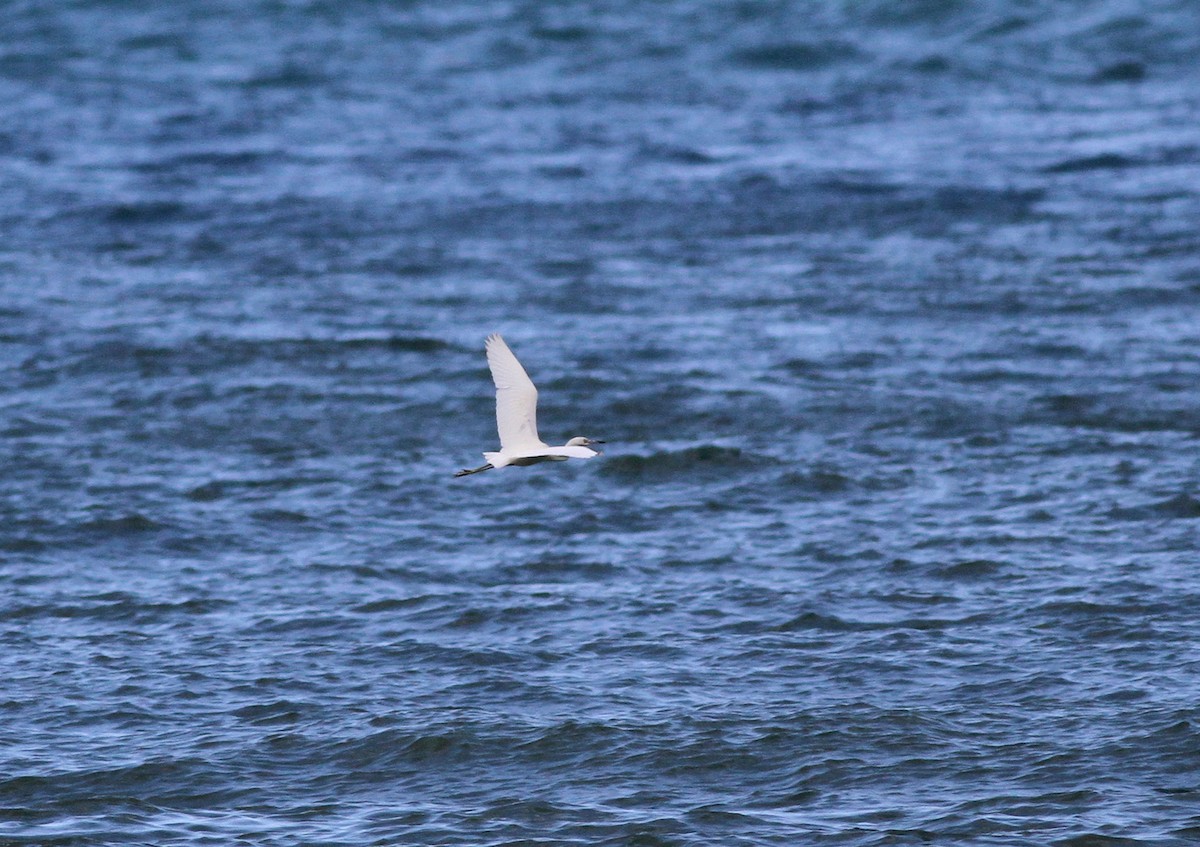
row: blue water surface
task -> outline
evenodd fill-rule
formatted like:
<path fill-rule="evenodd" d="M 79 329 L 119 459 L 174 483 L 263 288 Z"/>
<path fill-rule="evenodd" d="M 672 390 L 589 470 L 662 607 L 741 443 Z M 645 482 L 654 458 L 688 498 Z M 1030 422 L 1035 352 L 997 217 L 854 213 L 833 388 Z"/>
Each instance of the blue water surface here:
<path fill-rule="evenodd" d="M 0 845 L 1023 845 L 1172 847 L 1200 842 L 1200 226 L 1200 22 L 1190 1 L 636 2 L 273 1 L 12 3 L 0 10 Z M 541 389 L 539 425 L 552 444 L 580 434 L 608 441 L 603 458 L 451 478 L 497 445 L 483 337 L 502 331 Z"/>

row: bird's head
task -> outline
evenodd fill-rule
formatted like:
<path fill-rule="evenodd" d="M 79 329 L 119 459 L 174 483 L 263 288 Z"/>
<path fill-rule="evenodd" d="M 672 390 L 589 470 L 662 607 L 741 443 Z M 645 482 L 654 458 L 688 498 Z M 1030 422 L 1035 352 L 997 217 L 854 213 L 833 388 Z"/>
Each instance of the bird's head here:
<path fill-rule="evenodd" d="M 566 444 L 566 446 L 576 446 L 591 447 L 597 444 L 604 444 L 604 441 L 589 438 L 581 436 L 577 436 L 570 439 Z"/>

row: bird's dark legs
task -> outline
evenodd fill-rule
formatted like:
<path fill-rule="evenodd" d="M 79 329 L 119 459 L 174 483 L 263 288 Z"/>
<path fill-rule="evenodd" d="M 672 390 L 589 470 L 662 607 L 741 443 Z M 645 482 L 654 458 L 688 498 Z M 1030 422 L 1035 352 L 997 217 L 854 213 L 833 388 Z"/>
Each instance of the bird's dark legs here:
<path fill-rule="evenodd" d="M 474 469 L 464 469 L 459 471 L 454 474 L 455 478 L 478 473 L 494 468 L 492 467 L 494 466 L 489 463 Z"/>

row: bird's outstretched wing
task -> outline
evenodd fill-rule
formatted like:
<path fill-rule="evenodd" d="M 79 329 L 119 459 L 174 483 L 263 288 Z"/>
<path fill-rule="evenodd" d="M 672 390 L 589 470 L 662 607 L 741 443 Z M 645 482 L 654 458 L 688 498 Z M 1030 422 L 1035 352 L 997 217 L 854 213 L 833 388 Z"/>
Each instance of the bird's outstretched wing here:
<path fill-rule="evenodd" d="M 499 334 L 491 334 L 486 341 L 486 350 L 489 365 L 496 388 L 496 414 L 501 450 L 507 452 L 547 446 L 538 437 L 536 421 L 537 390 L 520 363 Z"/>

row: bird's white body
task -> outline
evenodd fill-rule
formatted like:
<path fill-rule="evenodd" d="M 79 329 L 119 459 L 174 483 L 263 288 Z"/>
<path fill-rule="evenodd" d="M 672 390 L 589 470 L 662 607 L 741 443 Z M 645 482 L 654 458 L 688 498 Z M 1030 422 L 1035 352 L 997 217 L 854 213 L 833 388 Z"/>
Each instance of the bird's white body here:
<path fill-rule="evenodd" d="M 486 341 L 487 358 L 496 389 L 496 418 L 501 447 L 499 451 L 482 453 L 488 463 L 479 469 L 459 471 L 456 476 L 480 472 L 487 469 L 530 465 L 548 461 L 564 461 L 570 458 L 590 459 L 600 453 L 589 446 L 594 443 L 602 443 L 588 438 L 575 437 L 562 446 L 551 446 L 542 441 L 537 433 L 536 408 L 539 393 L 520 363 L 499 334 L 491 334 Z"/>

